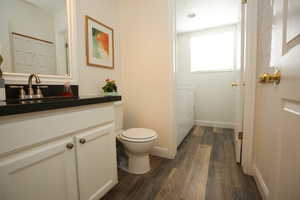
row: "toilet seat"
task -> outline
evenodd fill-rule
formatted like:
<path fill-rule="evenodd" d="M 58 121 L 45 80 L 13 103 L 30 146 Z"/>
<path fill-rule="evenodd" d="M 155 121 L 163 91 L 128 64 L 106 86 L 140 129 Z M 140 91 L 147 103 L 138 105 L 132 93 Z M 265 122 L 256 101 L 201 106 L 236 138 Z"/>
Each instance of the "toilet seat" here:
<path fill-rule="evenodd" d="M 144 142 L 151 141 L 157 138 L 157 133 L 154 131 L 150 129 L 142 128 L 133 128 L 129 129 L 120 134 L 121 139 L 123 139 L 127 141 L 134 142 Z"/>

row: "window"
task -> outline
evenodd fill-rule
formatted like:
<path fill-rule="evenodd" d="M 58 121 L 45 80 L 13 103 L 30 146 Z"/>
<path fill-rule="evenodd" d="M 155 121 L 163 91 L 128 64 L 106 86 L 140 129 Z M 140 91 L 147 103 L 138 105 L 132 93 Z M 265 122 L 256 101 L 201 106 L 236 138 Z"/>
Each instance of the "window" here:
<path fill-rule="evenodd" d="M 234 65 L 235 61 L 234 62 L 235 56 L 235 33 L 233 28 L 232 30 L 207 32 L 196 36 L 192 36 L 190 40 L 191 62 L 191 72 L 204 71 L 222 71 L 233 70 Z"/>

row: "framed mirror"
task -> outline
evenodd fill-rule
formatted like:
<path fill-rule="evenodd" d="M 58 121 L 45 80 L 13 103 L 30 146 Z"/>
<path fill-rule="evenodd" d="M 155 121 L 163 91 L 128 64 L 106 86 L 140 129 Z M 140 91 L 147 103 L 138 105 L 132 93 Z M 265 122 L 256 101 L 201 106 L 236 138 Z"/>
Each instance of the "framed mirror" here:
<path fill-rule="evenodd" d="M 75 43 L 74 33 L 75 27 L 75 1 L 69 0 L 1 0 L 0 15 L 0 52 L 4 59 L 1 69 L 4 73 L 5 79 L 14 82 L 26 81 L 29 74 L 34 73 L 38 74 L 47 82 L 64 82 L 67 78 L 70 82 L 74 82 L 75 57 L 73 51 Z"/>

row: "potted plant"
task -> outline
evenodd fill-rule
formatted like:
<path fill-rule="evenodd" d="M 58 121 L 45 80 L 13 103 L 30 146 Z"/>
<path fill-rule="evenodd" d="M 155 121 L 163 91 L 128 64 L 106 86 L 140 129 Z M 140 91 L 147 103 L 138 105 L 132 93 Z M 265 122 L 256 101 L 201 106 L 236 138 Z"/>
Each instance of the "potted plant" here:
<path fill-rule="evenodd" d="M 108 79 L 105 80 L 105 84 L 102 88 L 104 93 L 104 96 L 116 96 L 118 95 L 117 90 L 117 86 L 115 81 L 108 78 Z"/>

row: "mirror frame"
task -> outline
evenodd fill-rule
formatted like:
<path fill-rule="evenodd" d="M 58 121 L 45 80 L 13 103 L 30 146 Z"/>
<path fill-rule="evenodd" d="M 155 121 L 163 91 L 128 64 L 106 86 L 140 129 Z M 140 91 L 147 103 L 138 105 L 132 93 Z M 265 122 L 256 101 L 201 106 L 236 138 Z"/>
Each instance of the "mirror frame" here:
<path fill-rule="evenodd" d="M 68 31 L 69 53 L 69 64 L 70 62 L 69 69 L 69 75 L 48 75 L 38 74 L 41 79 L 43 85 L 44 84 L 56 84 L 60 85 L 66 83 L 64 82 L 69 82 L 72 84 L 78 84 L 77 59 L 77 52 L 76 48 L 77 42 L 77 25 L 78 19 L 77 21 L 78 7 L 78 0 L 66 0 L 67 15 L 68 21 Z M 3 72 L 3 76 L 6 82 L 6 84 L 27 84 L 28 78 L 30 74 L 25 73 Z"/>

